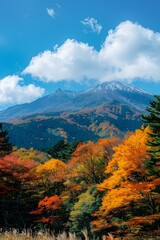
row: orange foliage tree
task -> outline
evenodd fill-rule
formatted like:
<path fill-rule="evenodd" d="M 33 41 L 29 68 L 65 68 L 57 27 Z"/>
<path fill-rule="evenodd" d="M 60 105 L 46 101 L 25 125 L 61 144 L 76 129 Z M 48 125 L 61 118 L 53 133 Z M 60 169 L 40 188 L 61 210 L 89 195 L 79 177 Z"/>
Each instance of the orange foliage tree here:
<path fill-rule="evenodd" d="M 118 141 L 117 138 L 113 138 L 109 139 L 100 139 L 95 143 L 90 141 L 86 143 L 83 143 L 79 144 L 77 148 L 73 154 L 71 159 L 68 164 L 69 172 L 70 170 L 71 177 L 77 177 L 81 180 L 90 185 L 95 184 L 101 183 L 105 176 L 105 172 L 104 172 L 106 165 L 107 167 L 108 162 L 111 158 L 111 157 L 113 153 L 112 147 L 116 145 L 117 141 Z"/>
<path fill-rule="evenodd" d="M 63 199 L 72 203 L 75 203 L 78 199 L 78 194 L 85 191 L 87 188 L 102 182 L 106 174 L 105 173 L 105 168 L 107 164 L 113 153 L 112 147 L 116 145 L 119 139 L 115 138 L 110 138 L 112 139 L 99 139 L 98 142 L 93 142 L 89 141 L 86 143 L 80 143 L 77 147 L 70 160 L 68 161 L 67 166 L 67 174 L 65 184 L 65 190 L 62 195 L 63 195 Z"/>
<path fill-rule="evenodd" d="M 49 226 L 52 225 L 56 230 L 56 226 L 57 226 L 59 230 L 60 228 L 62 218 L 61 213 L 62 213 L 61 211 L 63 204 L 63 203 L 59 196 L 55 195 L 50 197 L 46 196 L 45 197 L 45 198 L 39 201 L 38 205 L 38 209 L 31 212 L 29 213 L 32 214 L 40 216 L 38 218 L 40 219 L 36 220 L 37 223 L 41 223 L 45 224 Z"/>
<path fill-rule="evenodd" d="M 139 231 L 145 229 L 146 224 L 156 225 L 160 215 L 158 212 L 158 196 L 154 194 L 154 190 L 160 183 L 159 179 L 152 179 L 148 176 L 148 172 L 145 168 L 145 162 L 147 157 L 147 151 L 149 148 L 146 144 L 148 136 L 149 128 L 144 129 L 146 130 L 137 130 L 120 144 L 114 148 L 115 152 L 112 159 L 107 166 L 105 171 L 108 176 L 102 183 L 98 185 L 98 190 L 104 192 L 105 194 L 102 200 L 102 206 L 98 209 L 100 210 L 93 215 L 98 218 L 92 222 L 95 231 L 108 230 L 118 231 L 122 230 L 123 233 L 131 231 Z"/>

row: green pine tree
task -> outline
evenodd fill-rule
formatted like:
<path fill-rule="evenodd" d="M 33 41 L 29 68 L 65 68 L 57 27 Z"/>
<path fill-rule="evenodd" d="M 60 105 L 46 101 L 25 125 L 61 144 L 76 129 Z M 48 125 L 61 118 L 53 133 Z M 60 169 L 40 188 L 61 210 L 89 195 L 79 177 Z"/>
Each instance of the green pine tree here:
<path fill-rule="evenodd" d="M 74 141 L 69 143 L 64 141 L 65 140 L 60 140 L 60 141 L 55 144 L 55 145 L 48 149 L 47 150 L 46 152 L 50 155 L 53 157 L 51 158 L 58 158 L 58 159 L 63 161 L 66 162 L 69 160 L 72 154 L 75 150 L 77 146 L 79 143 L 79 141 Z"/>
<path fill-rule="evenodd" d="M 148 151 L 150 157 L 149 160 L 146 161 L 146 167 L 151 175 L 160 176 L 160 95 L 155 95 L 155 100 L 152 100 L 150 103 L 150 108 L 149 106 L 146 110 L 148 111 L 148 115 L 144 115 L 142 116 L 142 120 L 146 125 L 150 125 L 149 126 L 152 131 L 152 133 L 149 133 L 150 139 L 150 141 L 148 141 L 148 145 L 152 148 Z"/>
<path fill-rule="evenodd" d="M 8 132 L 9 131 L 3 130 L 2 122 L 1 124 L 0 122 L 0 157 L 2 157 L 12 152 L 12 144 L 9 143 Z"/>

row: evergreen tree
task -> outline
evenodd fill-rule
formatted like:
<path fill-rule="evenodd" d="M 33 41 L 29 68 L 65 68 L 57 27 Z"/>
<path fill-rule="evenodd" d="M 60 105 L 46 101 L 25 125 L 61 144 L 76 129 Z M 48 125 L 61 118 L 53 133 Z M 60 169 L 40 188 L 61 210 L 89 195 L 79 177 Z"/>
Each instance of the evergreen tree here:
<path fill-rule="evenodd" d="M 150 141 L 148 141 L 148 145 L 151 147 L 149 151 L 148 152 L 150 157 L 149 160 L 146 161 L 146 167 L 151 175 L 158 176 L 160 176 L 160 95 L 155 95 L 155 100 L 152 100 L 150 103 L 150 108 L 149 106 L 146 110 L 148 111 L 148 115 L 144 115 L 142 116 L 142 120 L 146 125 L 150 125 L 149 126 L 152 131 L 152 133 L 149 133 L 150 139 Z"/>
<path fill-rule="evenodd" d="M 74 141 L 69 143 L 64 141 L 65 140 L 60 140 L 60 141 L 55 144 L 55 145 L 48 149 L 47 150 L 46 152 L 52 156 L 52 158 L 56 158 L 65 162 L 67 162 L 70 158 L 72 154 L 75 150 L 77 146 L 80 142 L 78 141 Z"/>
<path fill-rule="evenodd" d="M 3 129 L 2 123 L 0 123 L 0 157 L 2 157 L 12 152 L 12 144 L 9 143 L 9 139 L 7 135 L 8 135 L 8 131 L 4 130 Z"/>

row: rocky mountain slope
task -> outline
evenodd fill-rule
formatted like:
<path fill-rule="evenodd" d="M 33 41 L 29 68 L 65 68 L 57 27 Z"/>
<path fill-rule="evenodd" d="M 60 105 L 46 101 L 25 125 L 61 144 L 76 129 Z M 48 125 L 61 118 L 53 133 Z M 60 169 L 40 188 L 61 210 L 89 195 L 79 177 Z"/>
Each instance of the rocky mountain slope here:
<path fill-rule="evenodd" d="M 77 92 L 58 90 L 54 93 L 39 99 L 31 103 L 14 106 L 0 112 L 0 121 L 6 122 L 5 127 L 9 132 L 9 136 L 12 143 L 19 147 L 24 147 L 28 148 L 32 147 L 39 149 L 49 147 L 53 145 L 60 140 L 64 139 L 68 141 L 80 140 L 84 141 L 91 140 L 96 140 L 101 137 L 122 136 L 128 131 L 133 131 L 142 125 L 140 118 L 145 109 L 149 105 L 149 101 L 154 97 L 152 95 L 134 86 L 117 82 L 107 82 L 96 86 L 85 91 L 77 93 Z"/>
<path fill-rule="evenodd" d="M 140 111 L 144 111 L 149 102 L 152 98 L 152 95 L 148 93 L 143 90 L 131 85 L 122 83 L 120 82 L 114 81 L 112 82 L 106 82 L 98 85 L 85 91 L 79 92 L 67 91 L 59 89 L 55 92 L 39 99 L 33 102 L 14 106 L 0 112 L 0 121 L 5 122 L 11 122 L 16 119 L 19 119 L 25 116 L 36 114 L 41 114 L 61 112 L 63 111 L 68 112 L 81 110 L 87 108 L 98 106 L 104 103 L 112 103 L 113 101 L 117 101 L 122 104 L 126 104 L 130 107 Z"/>

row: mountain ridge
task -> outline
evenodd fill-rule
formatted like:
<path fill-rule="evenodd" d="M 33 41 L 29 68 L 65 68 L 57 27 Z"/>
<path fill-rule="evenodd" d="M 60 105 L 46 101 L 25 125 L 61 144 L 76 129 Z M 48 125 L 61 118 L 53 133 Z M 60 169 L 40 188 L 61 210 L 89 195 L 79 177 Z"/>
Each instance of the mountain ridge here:
<path fill-rule="evenodd" d="M 29 116 L 35 114 L 43 114 L 61 112 L 67 112 L 78 111 L 87 108 L 91 108 L 95 106 L 99 106 L 106 102 L 111 103 L 115 100 L 123 104 L 127 104 L 131 108 L 133 108 L 139 111 L 144 111 L 149 102 L 153 97 L 151 94 L 135 86 L 128 84 L 116 81 L 106 82 L 99 84 L 84 91 L 78 92 L 67 90 L 63 90 L 59 89 L 53 93 L 40 98 L 30 103 L 26 103 L 10 107 L 6 110 L 0 111 L 0 122 L 12 122 L 17 119 L 20 119 L 25 116 Z"/>
<path fill-rule="evenodd" d="M 125 105 L 114 102 L 113 104 L 109 104 L 105 103 L 99 106 L 96 106 L 92 108 L 86 108 L 79 111 L 72 112 L 68 113 L 58 113 L 54 115 L 48 114 L 41 115 L 41 114 L 23 118 L 19 121 L 13 124 L 5 123 L 5 129 L 9 131 L 9 135 L 11 142 L 19 148 L 20 147 L 40 149 L 50 147 L 57 143 L 60 140 L 64 140 L 68 142 L 75 141 L 75 140 L 82 141 L 87 141 L 89 140 L 96 141 L 100 138 L 107 138 L 113 136 L 123 137 L 128 131 L 133 131 L 137 128 L 141 126 L 141 122 L 139 121 L 141 114 L 139 111 L 135 112 Z"/>
<path fill-rule="evenodd" d="M 4 111 L 0 112 L 0 121 L 5 120 L 5 129 L 8 130 L 11 142 L 18 147 L 20 147 L 40 149 L 50 147 L 57 143 L 60 140 L 64 140 L 69 142 L 77 140 L 82 141 L 87 141 L 89 140 L 96 141 L 100 138 L 104 138 L 114 136 L 122 137 L 129 131 L 133 131 L 142 125 L 140 118 L 145 109 L 149 105 L 149 101 L 154 97 L 152 95 L 136 87 L 129 84 L 125 84 L 115 81 L 110 83 L 106 82 L 106 83 L 99 84 L 87 90 L 79 92 L 69 91 L 59 89 L 53 93 L 38 99 L 33 102 L 15 106 Z"/>

